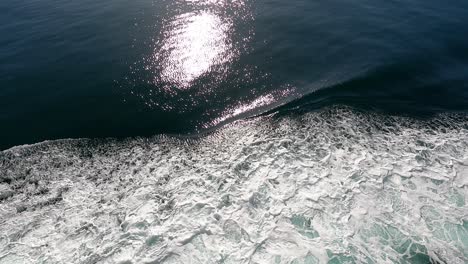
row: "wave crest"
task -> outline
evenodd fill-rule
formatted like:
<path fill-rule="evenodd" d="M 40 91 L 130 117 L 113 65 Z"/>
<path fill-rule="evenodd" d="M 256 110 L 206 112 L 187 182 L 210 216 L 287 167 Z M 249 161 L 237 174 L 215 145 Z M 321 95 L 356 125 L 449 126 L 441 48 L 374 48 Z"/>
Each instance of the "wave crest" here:
<path fill-rule="evenodd" d="M 425 120 L 379 115 L 335 107 L 296 116 L 266 116 L 236 122 L 206 137 L 191 141 L 160 136 L 152 139 L 102 140 L 62 140 L 12 148 L 0 153 L 1 192 L 0 262 L 97 263 L 344 263 L 425 263 L 431 262 L 462 263 L 468 261 L 468 224 L 466 217 L 468 158 L 468 116 L 444 114 Z"/>

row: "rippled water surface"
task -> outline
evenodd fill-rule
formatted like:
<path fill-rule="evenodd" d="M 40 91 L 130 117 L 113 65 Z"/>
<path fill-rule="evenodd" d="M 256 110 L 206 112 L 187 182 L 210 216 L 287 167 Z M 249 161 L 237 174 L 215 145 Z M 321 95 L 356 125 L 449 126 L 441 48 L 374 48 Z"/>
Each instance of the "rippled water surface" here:
<path fill-rule="evenodd" d="M 334 1 L 172 0 L 141 0 L 133 1 L 113 0 L 47 1 L 8 0 L 0 2 L 0 96 L 1 148 L 59 138 L 146 136 L 158 134 L 195 134 L 209 130 L 237 119 L 258 114 L 307 95 L 313 109 L 337 103 L 401 114 L 424 115 L 447 111 L 466 111 L 468 103 L 467 73 L 468 67 L 468 20 L 468 2 L 455 0 L 445 4 L 438 1 Z"/>
<path fill-rule="evenodd" d="M 1 0 L 0 11 L 0 263 L 308 263 L 396 263 L 401 264 L 468 263 L 468 1 L 457 0 L 446 2 L 431 0 L 394 1 L 372 0 L 347 1 L 277 0 L 76 0 Z"/>
<path fill-rule="evenodd" d="M 357 112 L 349 109 L 331 108 L 294 117 L 264 117 L 236 123 L 210 136 L 190 142 L 171 138 L 161 138 L 126 140 L 64 140 L 14 148 L 0 154 L 0 161 L 3 171 L 0 190 L 4 195 L 0 213 L 0 263 L 466 263 L 468 259 L 468 210 L 466 205 L 468 194 L 468 118 L 464 115 L 441 115 L 427 121 Z"/>

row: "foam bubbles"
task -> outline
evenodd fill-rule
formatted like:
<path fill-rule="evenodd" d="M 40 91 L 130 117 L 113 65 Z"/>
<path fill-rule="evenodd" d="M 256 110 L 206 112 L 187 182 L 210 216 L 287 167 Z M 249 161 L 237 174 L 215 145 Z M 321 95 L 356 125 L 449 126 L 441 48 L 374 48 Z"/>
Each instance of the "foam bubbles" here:
<path fill-rule="evenodd" d="M 466 206 L 468 161 L 468 117 L 461 115 L 443 115 L 425 121 L 363 113 L 343 108 L 331 108 L 298 116 L 261 117 L 235 123 L 199 140 L 188 141 L 171 138 L 112 140 L 64 140 L 14 148 L 0 153 L 1 190 L 11 190 L 13 194 L 0 201 L 0 263 L 11 263 L 293 263 L 464 263 L 468 261 L 468 210 Z"/>

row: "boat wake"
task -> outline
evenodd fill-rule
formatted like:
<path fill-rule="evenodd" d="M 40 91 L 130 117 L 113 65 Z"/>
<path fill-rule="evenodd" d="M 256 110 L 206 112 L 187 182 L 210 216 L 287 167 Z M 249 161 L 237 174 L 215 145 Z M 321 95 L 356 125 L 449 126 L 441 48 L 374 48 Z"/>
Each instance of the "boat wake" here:
<path fill-rule="evenodd" d="M 298 115 L 270 115 L 235 122 L 205 137 L 193 141 L 160 136 L 149 139 L 106 140 L 88 139 L 51 141 L 28 146 L 15 147 L 0 153 L 0 263 L 464 263 L 468 262 L 468 153 L 468 117 L 463 114 L 444 114 L 423 120 L 362 112 L 344 107 L 327 107 L 320 110 Z"/>

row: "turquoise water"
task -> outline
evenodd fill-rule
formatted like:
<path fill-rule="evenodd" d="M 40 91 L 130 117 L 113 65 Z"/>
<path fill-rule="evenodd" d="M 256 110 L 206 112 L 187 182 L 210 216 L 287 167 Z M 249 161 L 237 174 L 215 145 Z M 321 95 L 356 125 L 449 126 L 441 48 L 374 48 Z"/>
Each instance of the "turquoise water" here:
<path fill-rule="evenodd" d="M 456 114 L 443 114 L 424 121 L 415 119 L 361 112 L 345 108 L 325 108 L 321 110 L 295 116 L 267 116 L 237 122 L 205 137 L 190 141 L 167 137 L 115 140 L 80 139 L 51 141 L 29 146 L 16 147 L 1 153 L 0 199 L 0 263 L 323 263 L 333 264 L 342 263 L 466 263 L 468 259 L 468 188 L 468 116 Z"/>

